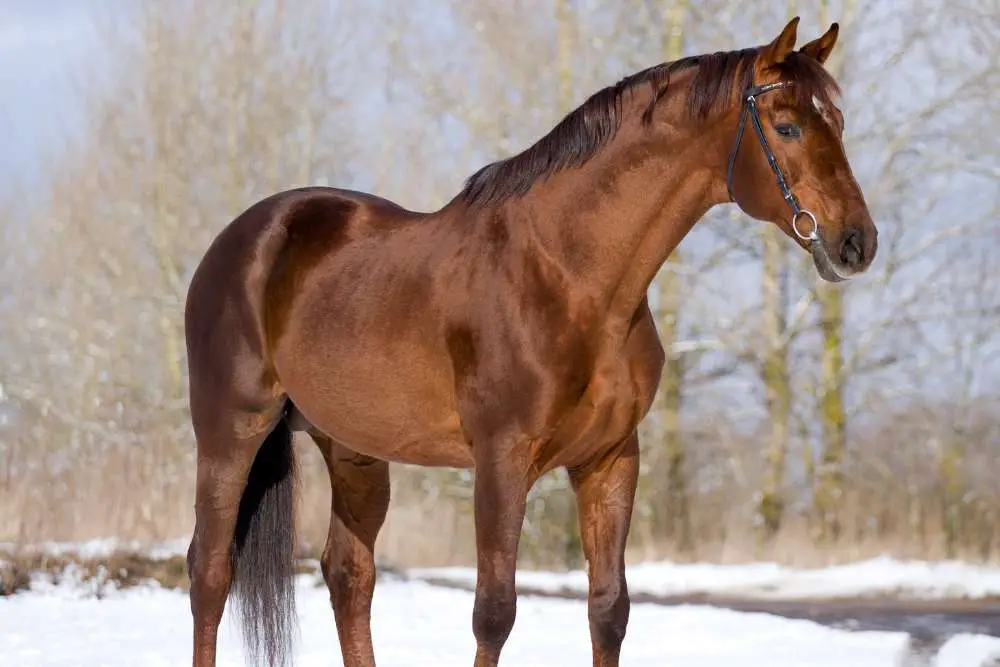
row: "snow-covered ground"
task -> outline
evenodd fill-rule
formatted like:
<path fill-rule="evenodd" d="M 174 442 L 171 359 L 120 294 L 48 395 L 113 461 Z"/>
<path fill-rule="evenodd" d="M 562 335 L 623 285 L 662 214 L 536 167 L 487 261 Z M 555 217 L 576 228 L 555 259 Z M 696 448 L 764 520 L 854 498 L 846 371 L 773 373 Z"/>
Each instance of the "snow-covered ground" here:
<path fill-rule="evenodd" d="M 42 588 L 0 600 L 0 667 L 65 667 L 184 666 L 190 664 L 190 617 L 187 595 L 150 586 L 112 592 L 102 600 L 82 596 L 74 586 Z M 844 667 L 899 667 L 906 652 L 907 635 L 892 633 L 853 633 L 762 614 L 749 614 L 696 606 L 663 607 L 635 604 L 623 652 L 623 664 L 632 667 Z M 386 579 L 379 582 L 374 605 L 373 629 L 379 667 L 469 667 L 474 650 L 471 625 L 472 595 L 464 591 L 436 588 L 424 583 Z M 532 667 L 591 664 L 586 607 L 580 602 L 521 597 L 514 631 L 505 649 L 502 664 Z M 296 664 L 301 667 L 340 665 L 339 651 L 326 589 L 311 575 L 298 579 L 299 638 Z M 932 664 L 938 667 L 978 667 L 1000 652 L 1000 639 L 977 636 L 955 636 L 943 647 Z M 220 642 L 220 666 L 244 665 L 238 631 L 227 615 Z"/>
<path fill-rule="evenodd" d="M 190 665 L 190 617 L 187 594 L 148 585 L 121 591 L 105 590 L 101 600 L 94 597 L 94 582 L 75 582 L 71 571 L 56 585 L 36 576 L 32 591 L 0 599 L 0 667 L 115 667 L 127 665 Z M 668 607 L 634 604 L 622 658 L 627 667 L 785 667 L 901 667 L 908 652 L 908 636 L 901 633 L 847 632 L 804 621 L 690 605 Z M 710 594 L 741 597 L 818 599 L 889 595 L 921 599 L 1000 597 L 1000 569 L 953 563 L 906 562 L 883 558 L 845 566 L 802 571 L 769 564 L 726 566 L 656 563 L 631 565 L 627 572 L 631 590 L 664 595 Z M 472 594 L 433 586 L 411 577 L 444 579 L 461 584 L 474 583 L 475 571 L 463 567 L 412 571 L 410 581 L 382 578 L 376 592 L 373 625 L 379 667 L 470 666 L 475 647 L 471 629 Z M 521 596 L 515 626 L 501 663 L 520 667 L 591 664 L 586 607 L 584 602 Z M 296 665 L 340 665 L 339 651 L 326 589 L 313 574 L 298 577 L 300 633 Z M 929 664 L 938 667 L 980 667 L 1000 658 L 1000 638 L 959 634 L 949 639 Z M 185 553 L 186 541 L 153 545 L 109 540 L 77 544 L 49 544 L 38 547 L 50 553 L 69 552 L 95 559 L 126 548 L 161 557 Z M 584 572 L 552 573 L 520 571 L 518 585 L 544 591 L 587 590 Z M 220 642 L 220 665 L 244 665 L 238 632 L 227 615 Z"/>
<path fill-rule="evenodd" d="M 706 594 L 747 598 L 792 600 L 873 597 L 892 597 L 919 600 L 940 600 L 1000 598 L 1000 566 L 981 566 L 955 561 L 933 562 L 900 560 L 888 557 L 880 557 L 851 564 L 813 569 L 795 569 L 771 563 L 757 563 L 737 565 L 687 564 L 660 562 L 629 564 L 627 574 L 630 590 L 664 596 L 677 596 Z M 72 553 L 84 558 L 98 558 L 122 551 L 137 551 L 156 558 L 184 555 L 188 545 L 187 539 L 153 543 L 104 539 L 72 543 L 46 543 L 34 546 L 31 550 L 55 554 Z M 518 585 L 548 592 L 574 591 L 587 591 L 587 574 L 582 571 L 559 573 L 523 571 L 518 571 Z M 475 570 L 468 568 L 429 568 L 409 571 L 410 576 L 468 585 L 475 582 Z M 14 546 L 0 543 L 0 552 L 16 550 Z"/>
<path fill-rule="evenodd" d="M 892 596 L 898 598 L 927 600 L 1000 598 L 1000 567 L 985 567 L 957 562 L 937 562 L 904 561 L 883 557 L 847 565 L 818 569 L 792 569 L 769 563 L 734 565 L 655 563 L 633 564 L 626 569 L 630 591 L 663 596 L 679 596 L 703 594 L 762 599 L 824 599 Z M 518 585 L 545 592 L 571 591 L 586 592 L 588 584 L 584 571 L 562 573 L 528 572 L 518 572 Z M 467 585 L 475 582 L 475 571 L 467 568 L 438 568 L 413 571 L 412 576 Z"/>

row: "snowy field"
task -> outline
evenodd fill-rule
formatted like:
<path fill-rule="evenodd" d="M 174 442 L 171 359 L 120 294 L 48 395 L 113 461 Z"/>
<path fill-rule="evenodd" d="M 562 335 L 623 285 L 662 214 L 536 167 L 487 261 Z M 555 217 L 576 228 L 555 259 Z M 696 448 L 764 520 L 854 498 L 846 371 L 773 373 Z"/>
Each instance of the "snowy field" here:
<path fill-rule="evenodd" d="M 660 562 L 628 564 L 627 575 L 630 590 L 662 596 L 676 596 L 705 594 L 766 599 L 823 599 L 889 596 L 917 600 L 939 600 L 1000 598 L 1000 566 L 981 566 L 955 561 L 932 562 L 903 560 L 881 557 L 845 565 L 813 569 L 790 568 L 772 563 L 721 565 L 703 563 L 687 564 Z M 187 539 L 152 543 L 103 539 L 72 543 L 53 542 L 40 544 L 30 549 L 55 555 L 71 553 L 84 558 L 106 557 L 116 552 L 138 551 L 156 559 L 185 555 L 188 545 Z M 568 591 L 587 592 L 586 572 L 580 571 L 560 573 L 521 571 L 517 575 L 518 585 L 541 591 L 553 592 Z M 475 583 L 475 569 L 450 567 L 409 570 L 410 577 L 466 584 Z M 16 550 L 15 545 L 0 543 L 0 552 Z"/>
<path fill-rule="evenodd" d="M 954 635 L 928 662 L 913 661 L 907 634 L 837 630 L 805 621 L 691 605 L 667 607 L 634 603 L 621 663 L 626 667 L 861 667 L 994 667 L 1000 664 L 1000 637 Z M 60 667 L 189 666 L 191 623 L 187 594 L 150 585 L 123 590 L 110 589 L 98 600 L 92 587 L 67 579 L 55 586 L 39 576 L 31 591 L 0 599 L 0 667 Z M 878 559 L 848 566 L 815 570 L 793 570 L 769 564 L 731 566 L 651 564 L 629 566 L 630 589 L 665 595 L 706 593 L 783 599 L 891 595 L 921 599 L 1000 597 L 1000 570 L 953 563 L 930 564 Z M 474 651 L 471 621 L 472 594 L 387 576 L 380 581 L 375 596 L 373 627 L 379 667 L 469 667 Z M 591 665 L 586 607 L 584 602 L 523 596 L 519 599 L 517 621 L 500 663 L 513 667 Z M 342 665 L 326 589 L 315 575 L 301 575 L 297 582 L 300 631 L 295 660 L 299 667 Z M 126 547 L 165 557 L 182 553 L 187 544 L 144 545 L 97 542 L 80 545 L 45 545 L 46 552 L 70 551 L 94 558 Z M 518 585 L 548 591 L 587 590 L 583 572 L 560 574 L 521 571 Z M 220 667 L 244 665 L 239 633 L 227 613 L 220 642 Z M 473 570 L 450 568 L 413 571 L 411 577 L 434 577 L 465 585 L 475 579 Z"/>
<path fill-rule="evenodd" d="M 667 597 L 705 594 L 745 598 L 793 600 L 874 597 L 892 597 L 917 600 L 942 600 L 1000 598 L 1000 567 L 984 567 L 958 562 L 938 562 L 902 561 L 886 557 L 820 569 L 792 569 L 769 563 L 735 565 L 644 563 L 627 566 L 629 590 Z M 578 571 L 565 573 L 518 572 L 518 584 L 538 591 L 553 592 L 567 591 L 586 592 L 588 587 L 586 573 Z M 475 571 L 467 568 L 439 568 L 414 571 L 412 576 L 467 585 L 475 582 Z"/>
<path fill-rule="evenodd" d="M 0 600 L 0 665 L 7 667 L 67 667 L 184 666 L 190 664 L 190 617 L 185 594 L 148 587 L 115 592 L 98 601 L 75 587 L 42 588 Z M 852 633 L 762 614 L 748 614 L 697 606 L 665 607 L 634 605 L 623 653 L 623 666 L 638 667 L 899 667 L 905 665 L 908 637 L 893 633 Z M 470 593 L 387 579 L 379 583 L 374 605 L 373 627 L 380 667 L 469 667 L 475 649 L 470 624 L 473 599 Z M 523 597 L 519 601 L 517 621 L 500 664 L 522 667 L 590 664 L 586 609 L 584 603 Z M 296 664 L 301 667 L 341 665 L 327 592 L 313 576 L 301 576 L 298 583 L 299 635 Z M 938 667 L 979 667 L 1000 654 L 1000 639 L 978 636 L 956 636 L 943 646 L 931 665 Z M 220 643 L 220 666 L 243 665 L 238 632 L 227 615 Z"/>

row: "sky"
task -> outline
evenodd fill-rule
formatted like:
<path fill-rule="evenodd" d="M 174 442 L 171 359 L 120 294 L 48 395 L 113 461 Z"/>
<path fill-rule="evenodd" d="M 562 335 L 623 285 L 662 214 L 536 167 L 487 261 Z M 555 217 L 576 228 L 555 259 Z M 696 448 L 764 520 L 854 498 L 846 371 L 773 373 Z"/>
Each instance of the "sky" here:
<path fill-rule="evenodd" d="M 74 65 L 94 56 L 96 42 L 90 27 L 88 12 L 92 4 L 85 0 L 0 0 L 0 88 L 3 92 L 4 103 L 0 109 L 0 120 L 5 126 L 6 148 L 0 152 L 0 175 L 5 179 L 37 173 L 39 153 L 55 148 L 73 122 L 74 115 L 68 90 Z"/>

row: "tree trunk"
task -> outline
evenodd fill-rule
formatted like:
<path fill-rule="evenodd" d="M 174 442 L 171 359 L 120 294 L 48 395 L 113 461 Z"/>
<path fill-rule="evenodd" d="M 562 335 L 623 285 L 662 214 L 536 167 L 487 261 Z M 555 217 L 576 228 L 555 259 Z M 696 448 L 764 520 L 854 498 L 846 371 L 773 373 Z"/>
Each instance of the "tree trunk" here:
<path fill-rule="evenodd" d="M 767 225 L 763 231 L 763 269 L 762 290 L 763 330 L 765 346 L 762 371 L 770 430 L 765 450 L 765 463 L 758 512 L 760 518 L 761 538 L 765 541 L 771 538 L 780 528 L 785 505 L 783 484 L 789 443 L 791 407 L 791 392 L 787 361 L 787 345 L 784 339 L 786 326 L 784 315 L 786 259 L 781 231 L 775 225 Z"/>
<path fill-rule="evenodd" d="M 558 115 L 567 114 L 574 106 L 574 97 L 573 92 L 574 74 L 572 53 L 574 48 L 576 20 L 570 0 L 556 0 L 556 57 L 558 84 Z M 579 566 L 584 560 L 578 519 L 574 511 L 566 511 L 566 522 L 564 528 L 563 560 L 566 567 L 574 568 Z"/>
<path fill-rule="evenodd" d="M 822 452 L 816 472 L 818 478 L 815 483 L 814 502 L 818 524 L 816 531 L 820 540 L 826 542 L 837 540 L 841 532 L 840 507 L 844 496 L 843 475 L 846 440 L 847 417 L 842 395 L 845 383 L 842 330 L 844 325 L 842 292 L 835 286 L 827 283 L 820 283 L 817 288 L 817 299 L 820 310 L 822 340 L 821 367 L 821 398 L 820 413 L 822 441 Z M 843 70 L 843 59 L 840 51 L 834 50 L 825 66 L 838 80 Z M 820 0 L 820 20 L 823 30 L 829 25 L 829 0 Z M 844 17 L 849 21 L 856 9 L 856 0 L 845 0 Z"/>
<path fill-rule="evenodd" d="M 821 313 L 821 328 L 823 344 L 821 359 L 821 390 L 820 417 L 823 442 L 822 452 L 817 470 L 818 477 L 814 496 L 818 521 L 817 532 L 821 541 L 835 540 L 840 536 L 841 526 L 839 508 L 843 493 L 843 469 L 846 444 L 846 414 L 842 398 L 843 378 L 843 352 L 842 347 L 843 307 L 841 294 L 836 288 L 822 283 L 818 288 L 818 301 Z"/>
<path fill-rule="evenodd" d="M 666 354 L 659 390 L 661 396 L 660 407 L 667 467 L 667 515 L 665 525 L 665 537 L 682 553 L 690 553 L 693 549 L 689 496 L 686 480 L 685 454 L 680 415 L 684 374 L 684 361 L 682 353 L 674 349 L 678 338 L 679 324 L 678 319 L 681 300 L 679 275 L 676 269 L 683 261 L 676 250 L 668 259 L 666 271 L 662 272 L 658 281 L 658 295 L 659 331 Z M 684 37 L 684 21 L 689 8 L 689 0 L 676 0 L 666 3 L 665 14 L 667 23 L 662 50 L 667 61 L 677 60 L 682 56 Z"/>

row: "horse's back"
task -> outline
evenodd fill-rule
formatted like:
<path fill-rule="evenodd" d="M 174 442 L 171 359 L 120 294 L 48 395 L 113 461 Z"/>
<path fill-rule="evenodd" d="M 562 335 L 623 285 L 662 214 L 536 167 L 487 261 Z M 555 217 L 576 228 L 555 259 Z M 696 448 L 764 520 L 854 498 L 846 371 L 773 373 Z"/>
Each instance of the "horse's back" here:
<path fill-rule="evenodd" d="M 454 274 L 443 267 L 455 267 L 456 243 L 444 218 L 413 213 L 373 196 L 338 196 L 314 200 L 301 207 L 287 223 L 287 239 L 272 270 L 267 287 L 266 341 L 281 387 L 312 425 L 354 450 L 388 460 L 461 466 L 471 463 L 456 414 L 452 366 L 442 330 L 463 306 L 465 292 L 442 276 Z"/>
<path fill-rule="evenodd" d="M 447 352 L 438 335 L 433 311 L 435 225 L 416 214 L 376 196 L 329 188 L 309 188 L 278 193 L 248 208 L 220 233 L 197 269 L 188 293 L 187 332 L 193 396 L 202 396 L 205 404 L 218 405 L 217 396 L 229 396 L 242 406 L 270 416 L 276 400 L 290 400 L 311 425 L 359 449 L 384 458 L 467 466 L 470 456 L 461 443 Z"/>
<path fill-rule="evenodd" d="M 408 214 L 403 208 L 372 195 L 325 187 L 307 187 L 280 192 L 258 201 L 234 218 L 213 240 L 195 271 L 189 287 L 185 307 L 185 329 L 191 372 L 225 381 L 230 378 L 247 376 L 237 370 L 236 365 L 260 367 L 255 376 L 272 374 L 268 350 L 274 316 L 293 295 L 279 288 L 292 263 L 300 267 L 312 263 L 345 242 L 361 224 L 371 225 L 373 219 L 390 221 Z M 250 384 L 264 380 L 254 377 Z"/>
<path fill-rule="evenodd" d="M 387 200 L 364 193 L 326 187 L 306 187 L 279 192 L 257 202 L 233 219 L 216 237 L 204 255 L 192 279 L 187 298 L 187 317 L 196 319 L 200 313 L 198 307 L 207 302 L 219 303 L 222 298 L 232 299 L 241 293 L 250 300 L 262 297 L 273 274 L 286 268 L 291 253 L 299 263 L 320 258 L 322 252 L 329 252 L 342 243 L 359 227 L 379 224 L 387 225 L 413 214 Z M 211 308 L 209 318 L 220 311 Z"/>

